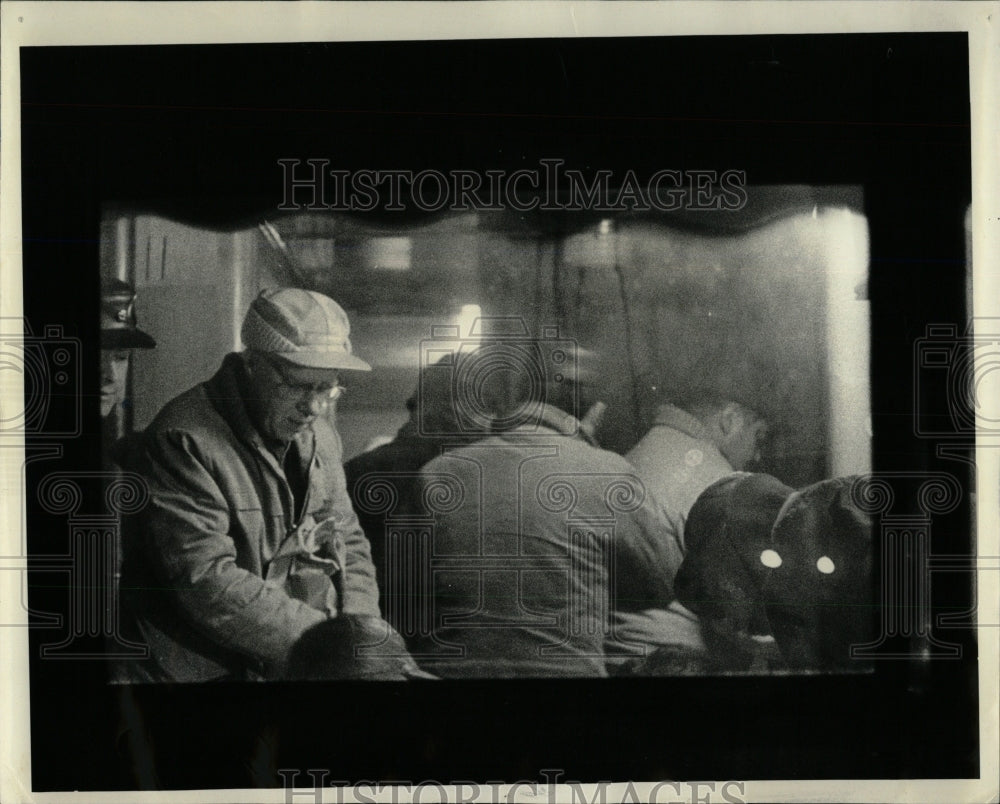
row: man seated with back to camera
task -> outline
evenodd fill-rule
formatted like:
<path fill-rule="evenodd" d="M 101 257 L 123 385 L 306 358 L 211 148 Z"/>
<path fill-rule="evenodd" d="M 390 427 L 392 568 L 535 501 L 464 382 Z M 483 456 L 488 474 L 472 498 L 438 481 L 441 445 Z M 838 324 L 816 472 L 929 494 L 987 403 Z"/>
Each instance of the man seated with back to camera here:
<path fill-rule="evenodd" d="M 422 467 L 422 496 L 434 518 L 433 553 L 441 567 L 434 572 L 432 595 L 433 632 L 414 653 L 419 663 L 430 672 L 445 678 L 556 677 L 599 677 L 607 675 L 604 651 L 617 649 L 610 628 L 614 611 L 665 607 L 674 597 L 671 582 L 682 558 L 679 544 L 670 534 L 628 463 L 620 455 L 601 449 L 578 417 L 598 399 L 593 353 L 579 352 L 576 374 L 550 365 L 539 367 L 540 384 L 522 366 L 510 365 L 507 386 L 494 393 L 478 388 L 466 392 L 495 400 L 496 433 L 436 458 Z M 488 344 L 469 359 L 500 360 Z"/>
<path fill-rule="evenodd" d="M 769 434 L 768 423 L 760 412 L 733 398 L 737 394 L 716 391 L 700 387 L 678 398 L 676 403 L 662 402 L 657 409 L 652 427 L 626 456 L 654 500 L 667 527 L 686 553 L 685 528 L 688 514 L 703 491 L 722 478 L 760 463 L 762 447 Z M 620 616 L 616 625 L 621 638 L 648 646 L 679 645 L 696 650 L 702 649 L 701 629 L 696 616 L 676 599 L 668 608 L 626 613 Z"/>

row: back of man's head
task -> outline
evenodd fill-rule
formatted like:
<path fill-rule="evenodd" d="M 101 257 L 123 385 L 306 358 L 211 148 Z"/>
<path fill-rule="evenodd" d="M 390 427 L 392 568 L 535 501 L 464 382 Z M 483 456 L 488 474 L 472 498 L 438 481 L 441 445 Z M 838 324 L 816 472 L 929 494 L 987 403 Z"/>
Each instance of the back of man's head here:
<path fill-rule="evenodd" d="M 714 390 L 697 389 L 677 398 L 676 405 L 698 419 L 703 426 L 705 433 L 736 470 L 742 470 L 752 462 L 760 460 L 760 452 L 768 435 L 768 425 L 763 415 L 745 402 Z"/>
<path fill-rule="evenodd" d="M 511 361 L 505 379 L 498 373 L 490 397 L 496 409 L 498 422 L 529 418 L 544 404 L 555 408 L 577 419 L 581 419 L 598 399 L 599 356 L 597 352 L 578 346 L 575 342 L 567 341 L 554 347 L 545 340 L 540 339 L 519 347 L 527 357 Z"/>
<path fill-rule="evenodd" d="M 732 396 L 709 390 L 697 389 L 678 396 L 673 400 L 673 404 L 691 414 L 704 423 L 721 413 L 728 405 L 739 404 Z"/>

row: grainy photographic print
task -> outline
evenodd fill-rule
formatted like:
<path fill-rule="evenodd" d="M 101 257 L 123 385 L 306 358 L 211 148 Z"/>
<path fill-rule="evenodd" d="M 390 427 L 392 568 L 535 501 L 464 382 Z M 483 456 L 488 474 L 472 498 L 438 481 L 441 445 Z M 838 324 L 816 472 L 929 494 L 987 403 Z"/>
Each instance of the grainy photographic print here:
<path fill-rule="evenodd" d="M 836 28 L 809 4 L 707 4 L 682 23 L 663 6 L 462 4 L 419 11 L 351 3 L 304 8 L 241 4 L 134 5 L 11 3 L 3 8 L 3 229 L 0 447 L 3 463 L 4 800 L 160 800 L 161 790 L 211 801 L 521 801 L 990 800 L 996 791 L 997 382 L 995 139 L 995 27 L 989 4 L 929 4 L 873 22 L 845 3 Z"/>

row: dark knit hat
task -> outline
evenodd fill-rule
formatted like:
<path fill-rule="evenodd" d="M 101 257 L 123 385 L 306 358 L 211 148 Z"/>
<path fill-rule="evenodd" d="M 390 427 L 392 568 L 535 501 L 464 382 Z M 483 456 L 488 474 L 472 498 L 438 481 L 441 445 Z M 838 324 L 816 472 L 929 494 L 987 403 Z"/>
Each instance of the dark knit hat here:
<path fill-rule="evenodd" d="M 722 629 L 736 633 L 765 635 L 770 633 L 761 588 L 769 569 L 760 558 L 769 547 L 772 529 L 778 513 L 794 490 L 770 475 L 738 472 L 717 481 L 702 493 L 688 514 L 684 534 L 686 554 L 675 581 L 676 594 L 681 603 L 704 620 L 711 620 Z"/>

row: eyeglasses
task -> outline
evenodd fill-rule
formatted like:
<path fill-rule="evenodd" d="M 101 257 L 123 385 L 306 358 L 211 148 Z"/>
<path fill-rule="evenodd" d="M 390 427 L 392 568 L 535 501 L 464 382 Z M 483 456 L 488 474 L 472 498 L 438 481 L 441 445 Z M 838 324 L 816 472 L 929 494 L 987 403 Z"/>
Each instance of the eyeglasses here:
<path fill-rule="evenodd" d="M 335 379 L 334 383 L 325 382 L 320 384 L 300 383 L 294 382 L 280 366 L 268 359 L 263 360 L 281 380 L 275 384 L 279 394 L 288 399 L 300 399 L 307 396 L 310 398 L 319 397 L 324 404 L 331 402 L 343 396 L 347 389 L 339 383 L 339 378 Z"/>

